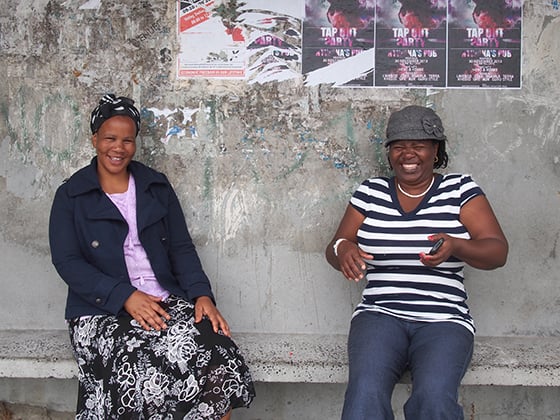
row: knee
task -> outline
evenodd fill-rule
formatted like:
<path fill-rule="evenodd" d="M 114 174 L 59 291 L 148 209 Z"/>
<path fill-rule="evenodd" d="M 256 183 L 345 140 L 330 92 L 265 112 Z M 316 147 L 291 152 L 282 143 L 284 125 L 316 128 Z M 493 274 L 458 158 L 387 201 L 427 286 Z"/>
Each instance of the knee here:
<path fill-rule="evenodd" d="M 365 399 L 386 400 L 390 401 L 394 386 L 388 383 L 381 382 L 370 377 L 360 377 L 349 380 L 347 388 L 346 394 L 352 398 Z"/>
<path fill-rule="evenodd" d="M 382 376 L 372 377 L 368 375 L 351 375 L 347 387 L 345 395 L 345 403 L 355 407 L 391 407 L 391 399 L 394 387 L 393 381 L 386 381 L 380 380 Z"/>

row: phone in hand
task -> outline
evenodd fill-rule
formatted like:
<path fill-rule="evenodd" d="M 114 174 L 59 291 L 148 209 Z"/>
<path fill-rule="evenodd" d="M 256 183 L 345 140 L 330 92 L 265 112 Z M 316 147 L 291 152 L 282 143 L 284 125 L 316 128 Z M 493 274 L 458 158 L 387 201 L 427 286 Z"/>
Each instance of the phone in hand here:
<path fill-rule="evenodd" d="M 439 240 L 435 242 L 435 243 L 428 253 L 428 255 L 433 255 L 438 251 L 442 244 L 443 244 L 444 240 L 445 239 L 441 238 Z"/>

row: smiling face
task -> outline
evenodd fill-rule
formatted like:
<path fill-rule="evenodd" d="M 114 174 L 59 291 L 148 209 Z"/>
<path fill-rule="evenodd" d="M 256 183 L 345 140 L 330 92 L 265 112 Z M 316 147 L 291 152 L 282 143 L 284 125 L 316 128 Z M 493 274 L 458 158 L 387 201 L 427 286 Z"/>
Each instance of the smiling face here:
<path fill-rule="evenodd" d="M 432 179 L 433 173 L 434 162 L 437 155 L 438 147 L 438 143 L 432 140 L 398 140 L 391 143 L 388 147 L 389 149 L 388 153 L 389 161 L 399 182 L 406 185 L 415 186 Z"/>
<path fill-rule="evenodd" d="M 98 162 L 97 169 L 99 178 L 117 177 L 127 175 L 127 167 L 134 155 L 136 150 L 136 127 L 135 123 L 130 117 L 126 116 L 117 115 L 106 120 L 92 137 L 92 143 L 97 152 Z"/>

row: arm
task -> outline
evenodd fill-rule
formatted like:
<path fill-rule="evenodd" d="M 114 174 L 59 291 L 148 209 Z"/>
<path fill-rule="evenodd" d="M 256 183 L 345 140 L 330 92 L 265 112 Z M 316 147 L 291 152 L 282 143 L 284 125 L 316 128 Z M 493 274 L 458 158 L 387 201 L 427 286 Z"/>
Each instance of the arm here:
<path fill-rule="evenodd" d="M 49 224 L 49 239 L 52 261 L 58 273 L 67 284 L 72 292 L 91 305 L 97 307 L 102 311 L 109 313 L 116 314 L 121 310 L 126 299 L 134 292 L 135 288 L 130 284 L 127 273 L 113 276 L 107 274 L 85 258 L 83 253 L 82 246 L 90 246 L 93 253 L 100 250 L 94 246 L 108 246 L 110 241 L 106 241 L 102 238 L 94 244 L 82 244 L 76 230 L 74 208 L 73 204 L 65 193 L 66 189 L 62 187 L 57 190 L 51 210 Z M 110 255 L 115 259 L 107 262 L 114 267 L 118 262 L 119 255 Z"/>
<path fill-rule="evenodd" d="M 171 185 L 169 185 L 168 218 L 169 252 L 169 257 L 172 271 L 182 289 L 186 292 L 189 299 L 194 301 L 201 296 L 207 296 L 214 300 L 210 282 L 203 268 L 194 244 L 190 235 L 180 203 Z"/>
<path fill-rule="evenodd" d="M 188 230 L 180 203 L 172 187 L 170 185 L 169 215 L 170 237 L 170 258 L 172 269 L 182 288 L 186 291 L 189 298 L 195 301 L 195 323 L 200 322 L 205 316 L 211 322 L 214 332 L 222 331 L 227 337 L 231 336 L 229 325 L 215 305 L 215 301 L 209 280 L 204 272 L 194 244 Z"/>
<path fill-rule="evenodd" d="M 334 236 L 327 246 L 325 253 L 326 258 L 330 265 L 337 270 L 341 271 L 348 280 L 358 281 L 364 277 L 363 271 L 367 268 L 363 259 L 373 259 L 372 255 L 366 253 L 359 248 L 357 242 L 357 232 L 366 217 L 349 204 Z M 341 238 L 347 239 L 339 243 L 338 250 L 338 257 L 334 253 L 333 246 L 336 240 Z"/>
<path fill-rule="evenodd" d="M 441 237 L 446 240 L 438 252 L 434 256 L 420 255 L 425 265 L 434 266 L 446 260 L 452 255 L 475 268 L 487 270 L 491 270 L 502 266 L 506 263 L 508 251 L 508 242 L 486 197 L 481 195 L 470 199 L 460 210 L 460 221 L 468 229 L 471 239 L 461 239 L 442 234 L 434 235 L 430 239 L 435 241 Z"/>

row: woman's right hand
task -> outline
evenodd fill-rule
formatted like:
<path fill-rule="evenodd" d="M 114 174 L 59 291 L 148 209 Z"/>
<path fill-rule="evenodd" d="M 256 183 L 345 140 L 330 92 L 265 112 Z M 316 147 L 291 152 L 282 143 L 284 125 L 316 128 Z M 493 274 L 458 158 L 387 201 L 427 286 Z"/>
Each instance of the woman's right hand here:
<path fill-rule="evenodd" d="M 337 256 L 341 271 L 346 278 L 353 281 L 358 282 L 363 278 L 366 267 L 364 260 L 373 260 L 373 255 L 367 253 L 360 249 L 357 244 L 349 240 L 343 240 L 338 246 L 337 250 L 338 256 Z"/>
<path fill-rule="evenodd" d="M 363 278 L 366 267 L 364 260 L 373 260 L 373 255 L 366 253 L 358 247 L 356 240 L 358 230 L 366 217 L 351 205 L 348 205 L 344 215 L 332 240 L 327 246 L 325 253 L 326 258 L 330 265 L 337 270 L 341 271 L 347 279 L 357 282 Z M 333 247 L 337 240 L 344 239 L 337 245 L 337 255 L 335 255 Z"/>
<path fill-rule="evenodd" d="M 170 316 L 159 304 L 161 298 L 147 294 L 141 291 L 135 290 L 124 303 L 124 308 L 145 330 L 149 331 L 153 329 L 157 330 L 166 329 L 167 327 L 165 320 L 169 320 Z"/>

